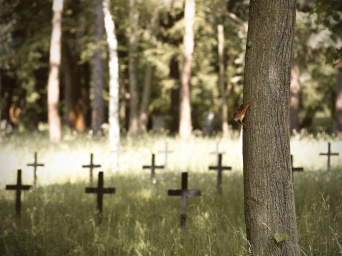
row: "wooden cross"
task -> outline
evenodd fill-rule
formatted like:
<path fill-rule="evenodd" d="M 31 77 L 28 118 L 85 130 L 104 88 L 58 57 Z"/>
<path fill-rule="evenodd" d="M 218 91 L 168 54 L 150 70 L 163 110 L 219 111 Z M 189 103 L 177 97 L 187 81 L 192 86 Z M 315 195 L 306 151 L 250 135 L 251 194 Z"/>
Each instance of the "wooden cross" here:
<path fill-rule="evenodd" d="M 90 183 L 92 183 L 93 175 L 93 170 L 94 168 L 98 168 L 102 166 L 101 165 L 95 164 L 93 164 L 93 153 L 91 153 L 90 156 L 90 164 L 88 165 L 82 165 L 83 168 L 90 168 Z"/>
<path fill-rule="evenodd" d="M 329 141 L 328 144 L 328 153 L 320 153 L 320 155 L 327 156 L 328 156 L 327 165 L 327 170 L 330 171 L 330 156 L 336 156 L 340 154 L 338 153 L 332 153 L 331 150 L 331 145 Z"/>
<path fill-rule="evenodd" d="M 152 186 L 155 182 L 156 184 L 155 175 L 155 169 L 162 169 L 165 167 L 163 166 L 159 166 L 155 165 L 155 154 L 152 154 L 152 157 L 151 166 L 144 165 L 143 168 L 144 169 L 151 169 L 151 177 L 150 175 L 151 184 Z"/>
<path fill-rule="evenodd" d="M 219 141 L 216 142 L 216 147 L 215 151 L 210 152 L 210 154 L 213 154 L 217 156 L 217 161 L 219 161 L 219 154 L 225 154 L 225 152 L 220 152 L 219 149 Z"/>
<path fill-rule="evenodd" d="M 181 229 L 185 229 L 186 222 L 187 202 L 187 197 L 200 196 L 201 196 L 201 191 L 199 190 L 188 190 L 188 174 L 187 172 L 183 172 L 182 175 L 181 190 L 168 190 L 168 196 L 181 196 L 181 205 L 180 203 L 181 212 L 180 221 Z"/>
<path fill-rule="evenodd" d="M 97 195 L 97 201 L 98 219 L 98 223 L 101 224 L 101 216 L 103 207 L 103 194 L 115 194 L 115 188 L 105 188 L 103 187 L 104 183 L 103 176 L 103 172 L 99 172 L 98 177 L 98 186 L 94 188 L 90 187 L 86 188 L 86 193 L 96 193 Z"/>
<path fill-rule="evenodd" d="M 222 166 L 222 155 L 220 152 L 218 155 L 218 165 L 216 166 L 209 166 L 209 170 L 217 170 L 218 175 L 217 176 L 217 193 L 220 194 L 222 193 L 222 189 L 221 185 L 222 181 L 222 172 L 225 170 L 232 170 L 232 168 L 230 167 L 226 167 Z"/>
<path fill-rule="evenodd" d="M 163 153 L 165 154 L 164 163 L 165 168 L 167 165 L 168 159 L 168 155 L 169 153 L 173 153 L 175 151 L 169 151 L 168 148 L 168 143 L 166 140 L 165 144 L 164 151 L 160 151 L 157 153 Z"/>
<path fill-rule="evenodd" d="M 17 172 L 17 184 L 15 185 L 6 185 L 6 190 L 16 190 L 16 212 L 19 217 L 20 217 L 21 205 L 21 190 L 28 190 L 32 187 L 29 185 L 22 185 L 22 172 L 23 171 L 19 170 Z"/>
<path fill-rule="evenodd" d="M 298 172 L 303 172 L 304 170 L 304 168 L 300 167 L 293 167 L 293 155 L 291 155 L 291 159 L 292 173 L 292 179 L 293 177 L 293 173 L 297 171 Z"/>
<path fill-rule="evenodd" d="M 34 167 L 34 187 L 36 187 L 37 177 L 36 170 L 37 172 L 37 167 L 41 166 L 42 167 L 45 165 L 43 164 L 37 163 L 37 152 L 35 152 L 34 155 L 34 163 L 31 164 L 27 164 L 27 166 L 31 166 Z"/>

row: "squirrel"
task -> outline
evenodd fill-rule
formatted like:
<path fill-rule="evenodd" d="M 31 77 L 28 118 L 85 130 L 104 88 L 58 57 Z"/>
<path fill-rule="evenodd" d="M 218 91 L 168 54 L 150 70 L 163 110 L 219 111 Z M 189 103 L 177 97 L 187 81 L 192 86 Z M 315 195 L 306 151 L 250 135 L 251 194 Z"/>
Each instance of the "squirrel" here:
<path fill-rule="evenodd" d="M 251 103 L 251 99 L 244 108 L 243 104 L 241 104 L 233 113 L 233 117 L 235 121 L 241 124 L 246 128 L 246 126 L 242 121 L 244 117 L 247 110 L 247 109 Z"/>

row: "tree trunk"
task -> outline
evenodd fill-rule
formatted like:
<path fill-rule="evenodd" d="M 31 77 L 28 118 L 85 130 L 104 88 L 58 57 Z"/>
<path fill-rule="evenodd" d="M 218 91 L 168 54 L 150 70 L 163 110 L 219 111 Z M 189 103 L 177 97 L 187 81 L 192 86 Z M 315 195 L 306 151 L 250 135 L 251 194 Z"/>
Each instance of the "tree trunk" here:
<path fill-rule="evenodd" d="M 336 97 L 335 112 L 336 132 L 339 139 L 342 139 L 342 72 L 339 70 L 342 69 L 342 60 L 340 59 L 339 58 L 336 68 L 337 68 L 336 87 Z M 337 48 L 338 48 L 342 47 L 342 39 L 338 36 L 338 41 L 336 47 Z"/>
<path fill-rule="evenodd" d="M 151 63 L 147 62 L 145 72 L 145 76 L 143 93 L 139 116 L 139 132 L 143 132 L 143 133 L 147 131 L 148 117 L 148 106 L 149 108 L 151 90 L 153 73 L 154 73 L 154 67 Z M 156 20 L 156 15 L 153 15 L 151 19 L 150 29 L 150 34 L 149 38 L 150 40 L 149 47 L 150 49 L 154 46 L 153 45 L 152 41 L 155 34 Z"/>
<path fill-rule="evenodd" d="M 185 0 L 185 13 L 184 17 L 185 21 L 185 32 L 183 40 L 184 52 L 184 61 L 181 79 L 181 92 L 180 115 L 179 134 L 182 139 L 186 140 L 190 139 L 192 130 L 191 115 L 190 92 L 190 83 L 192 63 L 194 46 L 194 30 L 195 8 L 195 0 Z"/>
<path fill-rule="evenodd" d="M 290 84 L 292 49 L 295 25 L 296 1 L 292 0 L 286 2 L 269 0 L 251 0 L 249 14 L 249 28 L 246 49 L 245 68 L 244 105 L 251 99 L 252 102 L 246 114 L 245 120 L 246 128 L 243 135 L 243 158 L 245 217 L 247 238 L 253 255 L 300 255 L 294 201 L 291 172 L 290 145 Z M 280 233 L 280 239 L 275 234 Z"/>
<path fill-rule="evenodd" d="M 2 117 L 2 97 L 1 93 L 2 85 L 2 79 L 1 68 L 0 71 L 0 143 L 2 140 L 2 129 L 1 125 L 2 121 L 1 123 L 2 119 L 1 119 Z"/>
<path fill-rule="evenodd" d="M 84 129 L 84 119 L 82 109 L 82 99 L 80 83 L 79 78 L 79 67 L 77 63 L 77 58 L 75 61 L 75 57 L 73 57 L 67 44 L 63 44 L 62 50 L 63 54 L 62 60 L 64 64 L 63 63 L 63 68 L 65 76 L 65 86 L 66 116 L 66 122 L 70 128 L 78 132 L 82 132 Z"/>
<path fill-rule="evenodd" d="M 298 133 L 299 131 L 299 118 L 298 113 L 299 115 L 300 95 L 300 84 L 299 80 L 300 76 L 300 71 L 299 66 L 297 61 L 294 61 L 292 65 L 291 75 L 290 92 L 291 97 L 290 100 L 290 131 L 293 132 Z"/>
<path fill-rule="evenodd" d="M 118 158 L 120 142 L 119 110 L 119 69 L 117 49 L 117 39 L 115 33 L 115 25 L 110 12 L 110 0 L 103 0 L 104 23 L 107 35 L 107 39 L 109 50 L 109 96 L 110 94 L 109 103 L 109 138 L 111 154 L 111 159 L 115 168 L 117 168 L 118 162 Z"/>
<path fill-rule="evenodd" d="M 138 32 L 138 25 L 139 17 L 136 0 L 130 0 L 130 10 L 131 32 L 129 40 L 129 76 L 130 98 L 130 105 L 129 128 L 129 134 L 133 136 L 137 135 L 138 131 L 138 99 L 137 76 L 137 54 Z"/>
<path fill-rule="evenodd" d="M 59 100 L 59 69 L 61 61 L 61 39 L 62 33 L 61 29 L 62 25 L 62 20 L 63 0 L 54 0 L 53 3 L 52 35 L 50 45 L 50 69 L 48 81 L 48 116 L 49 132 L 50 142 L 55 143 L 60 142 L 61 138 L 61 125 L 60 118 L 58 110 Z"/>
<path fill-rule="evenodd" d="M 93 66 L 92 73 L 93 79 L 94 95 L 92 111 L 92 125 L 93 135 L 95 135 L 101 130 L 101 126 L 104 121 L 104 103 L 103 99 L 104 79 L 104 60 L 102 57 L 102 50 L 101 43 L 103 39 L 104 35 L 104 21 L 102 5 L 102 0 L 95 0 L 95 4 L 94 15 L 95 16 L 94 41 L 96 49 L 95 49 L 93 57 Z"/>
<path fill-rule="evenodd" d="M 219 66 L 219 86 L 221 95 L 222 107 L 222 129 L 223 137 L 227 137 L 228 135 L 228 106 L 226 100 L 225 78 L 224 54 L 224 28 L 222 24 L 218 24 L 218 46 Z"/>

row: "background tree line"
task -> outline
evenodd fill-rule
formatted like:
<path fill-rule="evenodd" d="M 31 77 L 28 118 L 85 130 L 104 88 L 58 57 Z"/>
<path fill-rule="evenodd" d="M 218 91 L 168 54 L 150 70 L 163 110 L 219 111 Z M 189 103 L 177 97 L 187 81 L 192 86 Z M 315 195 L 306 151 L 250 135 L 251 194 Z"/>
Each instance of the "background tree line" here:
<path fill-rule="evenodd" d="M 119 106 L 120 130 L 133 135 L 151 130 L 152 116 L 162 116 L 165 120 L 165 129 L 174 134 L 179 133 L 179 127 L 183 70 L 186 62 L 184 36 L 186 31 L 185 0 L 129 0 L 111 1 L 110 11 L 115 22 L 119 65 Z M 248 22 L 248 1 L 226 0 L 196 1 L 193 26 L 194 36 L 194 47 L 191 53 L 191 79 L 184 83 L 189 85 L 191 129 L 203 130 L 203 117 L 210 112 L 215 113 L 213 129 L 228 134 L 228 124 L 235 130 L 241 127 L 232 120 L 232 112 L 242 101 L 244 60 Z M 313 132 L 319 131 L 338 132 L 342 137 L 342 103 L 341 50 L 342 24 L 342 5 L 341 1 L 311 0 L 298 0 L 291 87 L 291 128 L 298 131 L 304 127 Z M 17 0 L 11 1 L 1 0 L 0 38 L 1 42 L 0 54 L 1 118 L 15 128 L 20 124 L 27 129 L 37 129 L 39 122 L 47 123 L 47 84 L 49 72 L 49 51 L 53 18 L 52 1 L 43 0 L 27 1 Z M 94 133 L 101 131 L 101 125 L 108 122 L 109 86 L 108 49 L 100 1 L 64 0 L 62 23 L 59 111 L 63 124 L 78 132 L 92 129 Z"/>

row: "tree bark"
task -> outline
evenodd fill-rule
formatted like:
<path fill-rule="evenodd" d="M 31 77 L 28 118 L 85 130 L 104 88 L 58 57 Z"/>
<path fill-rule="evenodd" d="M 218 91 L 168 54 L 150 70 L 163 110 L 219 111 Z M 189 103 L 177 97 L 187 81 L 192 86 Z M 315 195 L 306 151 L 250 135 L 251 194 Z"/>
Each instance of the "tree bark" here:
<path fill-rule="evenodd" d="M 228 106 L 226 100 L 225 76 L 224 53 L 224 28 L 222 24 L 218 24 L 218 46 L 219 66 L 219 86 L 221 95 L 222 107 L 222 129 L 223 137 L 227 137 L 228 135 Z"/>
<path fill-rule="evenodd" d="M 185 32 L 183 40 L 184 54 L 184 61 L 181 79 L 181 92 L 180 115 L 179 134 L 181 139 L 186 140 L 190 139 L 192 130 L 191 114 L 190 93 L 190 84 L 192 63 L 194 46 L 194 30 L 195 8 L 195 0 L 185 0 L 185 12 L 184 16 L 185 22 Z"/>
<path fill-rule="evenodd" d="M 0 143 L 2 140 L 2 130 L 1 125 L 2 117 L 1 113 L 2 115 L 2 97 L 1 93 L 2 85 L 2 79 L 1 68 L 0 71 Z"/>
<path fill-rule="evenodd" d="M 300 84 L 299 80 L 300 76 L 300 71 L 299 66 L 297 61 L 294 61 L 292 65 L 291 73 L 290 94 L 291 95 L 290 102 L 290 131 L 293 132 L 298 133 L 299 131 L 299 118 L 298 113 L 299 115 L 300 97 Z"/>
<path fill-rule="evenodd" d="M 48 116 L 49 132 L 50 142 L 55 143 L 60 142 L 61 138 L 61 123 L 59 114 L 58 110 L 59 100 L 59 69 L 61 61 L 61 39 L 62 33 L 61 29 L 62 25 L 62 20 L 63 0 L 54 0 L 53 3 L 52 35 L 50 45 L 50 69 L 47 88 L 48 88 Z"/>
<path fill-rule="evenodd" d="M 96 49 L 95 49 L 93 57 L 93 67 L 92 71 L 93 81 L 94 94 L 92 112 L 92 125 L 93 135 L 95 135 L 101 130 L 101 126 L 104 121 L 104 103 L 103 99 L 104 79 L 104 60 L 102 57 L 102 50 L 101 43 L 103 39 L 104 35 L 104 21 L 102 5 L 102 0 L 95 0 L 95 6 L 94 13 L 95 19 L 94 24 L 95 22 L 94 35 L 94 41 Z"/>
<path fill-rule="evenodd" d="M 342 139 L 342 72 L 339 70 L 342 69 L 342 60 L 340 59 L 339 59 L 336 67 L 337 71 L 336 70 L 337 75 L 336 80 L 336 94 L 335 113 L 336 132 L 339 139 Z M 342 40 L 339 36 L 337 39 L 337 43 L 336 48 L 338 48 L 342 47 Z"/>
<path fill-rule="evenodd" d="M 130 98 L 130 104 L 129 127 L 129 135 L 133 136 L 137 135 L 138 131 L 138 98 L 137 75 L 137 54 L 138 32 L 138 25 L 139 17 L 136 0 L 130 0 L 130 10 L 131 32 L 129 40 L 129 76 Z"/>
<path fill-rule="evenodd" d="M 140 109 L 139 118 L 139 132 L 143 132 L 144 134 L 147 130 L 148 118 L 148 109 L 150 101 L 151 88 L 152 84 L 152 79 L 154 71 L 154 67 L 151 63 L 147 62 L 145 72 L 144 87 L 142 96 L 142 100 Z M 156 15 L 153 15 L 151 19 L 150 28 L 149 27 L 150 33 L 150 38 L 149 47 L 150 49 L 154 46 L 153 45 L 152 41 L 155 34 L 156 20 Z"/>
<path fill-rule="evenodd" d="M 110 0 L 103 0 L 104 23 L 107 35 L 107 39 L 109 50 L 109 96 L 110 94 L 109 103 L 109 138 L 111 154 L 111 159 L 115 168 L 118 164 L 118 158 L 120 142 L 119 110 L 119 69 L 117 49 L 117 39 L 115 33 L 115 24 L 112 18 L 110 11 Z"/>
<path fill-rule="evenodd" d="M 244 131 L 243 138 L 243 157 L 245 217 L 247 238 L 253 255 L 300 255 L 291 172 L 290 147 L 290 87 L 291 63 L 296 11 L 296 1 L 251 0 L 249 12 L 249 25 L 246 49 L 245 68 L 244 105 L 251 99 L 252 102 L 246 114 L 244 121 L 247 127 Z M 275 233 L 283 234 L 283 240 L 276 242 Z"/>
<path fill-rule="evenodd" d="M 65 94 L 66 110 L 65 115 L 66 122 L 70 128 L 78 132 L 82 132 L 84 129 L 84 119 L 82 109 L 82 101 L 81 88 L 79 78 L 79 67 L 77 63 L 77 59 L 72 55 L 69 48 L 67 44 L 63 44 L 62 49 L 63 56 L 62 60 L 64 64 L 63 63 L 63 67 L 65 78 Z"/>

